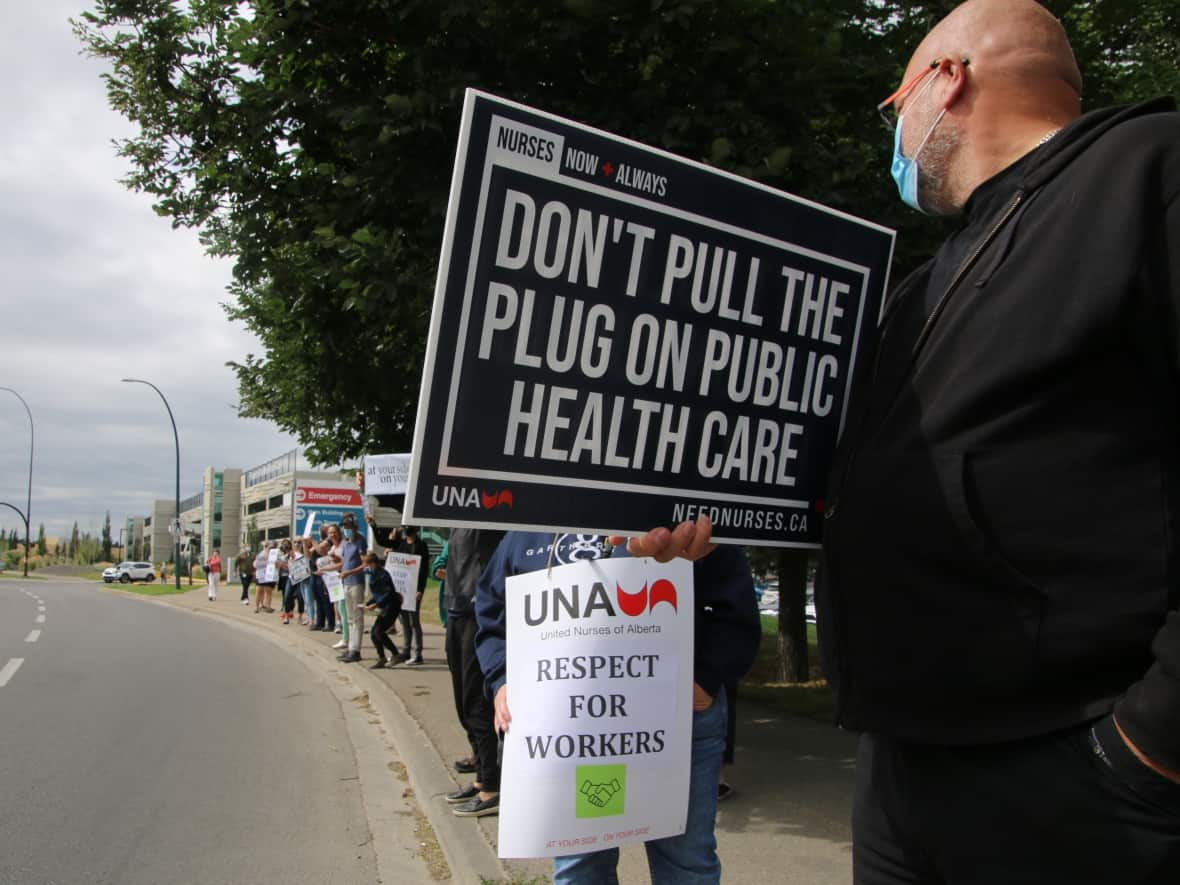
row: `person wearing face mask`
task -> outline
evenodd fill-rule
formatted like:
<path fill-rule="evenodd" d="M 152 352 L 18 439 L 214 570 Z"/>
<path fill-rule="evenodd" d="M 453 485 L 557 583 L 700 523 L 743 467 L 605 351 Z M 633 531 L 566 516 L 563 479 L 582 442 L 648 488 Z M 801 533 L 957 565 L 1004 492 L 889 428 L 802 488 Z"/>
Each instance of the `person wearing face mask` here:
<path fill-rule="evenodd" d="M 1081 113 L 1082 81 L 1065 31 L 1046 9 L 1032 0 L 969 0 L 936 25 L 917 48 L 897 89 L 878 109 L 897 112 L 893 171 L 902 199 L 927 213 L 964 215 L 962 227 L 887 298 L 875 347 L 860 362 L 825 501 L 824 543 L 817 602 L 821 650 L 841 726 L 861 733 L 853 816 L 853 877 L 859 885 L 1050 882 L 1170 885 L 1180 881 L 1180 122 L 1171 98 Z M 710 548 L 705 520 L 633 539 L 634 554 L 700 556 Z"/>
<path fill-rule="evenodd" d="M 345 608 L 347 620 L 347 647 L 337 659 L 349 664 L 361 660 L 360 648 L 364 632 L 364 565 L 361 559 L 367 549 L 365 536 L 358 531 L 356 519 L 351 513 L 346 513 L 341 521 L 340 527 L 343 538 L 337 550 L 341 561 L 340 572 L 345 593 Z"/>

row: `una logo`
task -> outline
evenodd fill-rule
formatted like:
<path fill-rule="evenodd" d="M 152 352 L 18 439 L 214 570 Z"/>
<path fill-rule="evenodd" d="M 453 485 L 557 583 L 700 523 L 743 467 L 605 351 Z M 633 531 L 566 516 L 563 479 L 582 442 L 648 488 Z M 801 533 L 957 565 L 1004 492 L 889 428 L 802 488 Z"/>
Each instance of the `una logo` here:
<path fill-rule="evenodd" d="M 436 485 L 432 487 L 432 501 L 434 505 L 469 508 L 481 508 L 485 510 L 497 509 L 503 507 L 512 508 L 514 503 L 512 490 L 506 489 L 489 492 L 478 489 Z"/>
<path fill-rule="evenodd" d="M 573 584 L 568 588 L 556 587 L 542 591 L 538 594 L 526 594 L 524 602 L 524 614 L 526 623 L 531 626 L 537 626 L 550 619 L 555 623 L 561 621 L 563 616 L 571 620 L 591 617 L 599 610 L 609 617 L 617 617 L 617 612 L 604 585 L 595 581 L 586 595 L 578 584 Z M 650 590 L 646 583 L 639 592 L 628 593 L 616 583 L 616 601 L 619 609 L 626 615 L 633 618 L 653 610 L 658 603 L 667 602 L 678 612 L 676 586 L 669 580 L 659 579 L 651 584 Z"/>
<path fill-rule="evenodd" d="M 593 818 L 622 815 L 625 811 L 626 773 L 627 765 L 580 765 L 576 767 L 575 782 L 576 787 L 575 804 L 575 818 Z"/>
<path fill-rule="evenodd" d="M 630 594 L 623 590 L 621 586 L 616 585 L 616 593 L 620 609 L 627 615 L 631 617 L 636 617 L 647 611 L 652 611 L 659 602 L 668 602 L 674 610 L 678 611 L 677 600 L 677 592 L 675 586 L 670 580 L 660 579 L 651 584 L 650 591 L 646 583 L 638 593 Z"/>

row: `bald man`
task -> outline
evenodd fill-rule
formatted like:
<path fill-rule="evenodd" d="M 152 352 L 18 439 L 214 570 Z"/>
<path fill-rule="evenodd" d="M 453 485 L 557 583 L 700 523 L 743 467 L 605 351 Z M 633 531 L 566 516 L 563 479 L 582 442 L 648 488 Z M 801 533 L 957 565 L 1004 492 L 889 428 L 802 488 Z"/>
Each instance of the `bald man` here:
<path fill-rule="evenodd" d="M 874 352 L 862 361 L 830 482 L 818 605 L 822 652 L 842 725 L 861 733 L 853 823 L 857 885 L 1067 883 L 1180 884 L 1180 305 L 1180 118 L 1171 99 L 1081 114 L 1082 80 L 1061 24 L 1032 0 L 973 0 L 954 9 L 918 46 L 896 91 L 879 106 L 896 128 L 892 172 L 902 199 L 922 212 L 964 215 L 963 228 L 889 296 Z M 710 528 L 705 520 L 632 540 L 632 553 L 706 555 Z"/>

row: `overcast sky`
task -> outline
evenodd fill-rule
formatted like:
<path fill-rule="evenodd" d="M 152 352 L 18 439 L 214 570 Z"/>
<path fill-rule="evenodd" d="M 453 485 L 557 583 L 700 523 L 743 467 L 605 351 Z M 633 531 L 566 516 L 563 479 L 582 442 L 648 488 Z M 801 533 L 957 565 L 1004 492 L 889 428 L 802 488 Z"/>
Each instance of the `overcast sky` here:
<path fill-rule="evenodd" d="M 32 409 L 36 438 L 32 493 L 33 535 L 42 522 L 48 535 L 66 534 L 74 522 L 97 533 L 109 509 L 116 534 L 124 516 L 149 513 L 152 499 L 174 496 L 175 466 L 172 432 L 163 403 L 148 386 L 119 383 L 125 375 L 152 380 L 167 396 L 180 431 L 181 498 L 197 492 L 205 466 L 250 468 L 296 446 L 296 442 L 269 423 L 236 417 L 236 379 L 225 363 L 262 350 L 256 339 L 224 316 L 230 265 L 206 257 L 193 231 L 172 230 L 168 221 L 153 214 L 148 197 L 132 193 L 117 182 L 128 171 L 110 143 L 134 130 L 107 105 L 99 61 L 82 56 L 67 19 L 87 7 L 85 0 L 6 2 L 0 36 L 0 81 L 6 85 L 0 103 L 0 385 L 17 389 Z M 13 395 L 0 390 L 0 500 L 24 509 L 28 481 L 29 423 L 22 405 Z M 0 506 L 0 526 L 7 530 L 20 525 L 15 514 Z"/>

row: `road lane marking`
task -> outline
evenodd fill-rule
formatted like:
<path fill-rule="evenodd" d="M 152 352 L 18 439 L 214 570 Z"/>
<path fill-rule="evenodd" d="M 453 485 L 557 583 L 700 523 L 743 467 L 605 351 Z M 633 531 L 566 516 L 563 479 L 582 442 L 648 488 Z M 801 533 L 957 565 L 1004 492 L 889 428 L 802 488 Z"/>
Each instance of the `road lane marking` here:
<path fill-rule="evenodd" d="M 45 623 L 46 619 L 45 614 L 39 614 L 35 620 L 35 623 Z"/>
<path fill-rule="evenodd" d="M 25 641 L 29 643 L 36 642 L 39 638 L 42 631 L 39 629 L 35 629 L 30 632 L 30 634 L 26 637 Z"/>
<path fill-rule="evenodd" d="M 11 658 L 8 662 L 0 671 L 0 687 L 4 687 L 24 662 L 24 658 Z"/>

